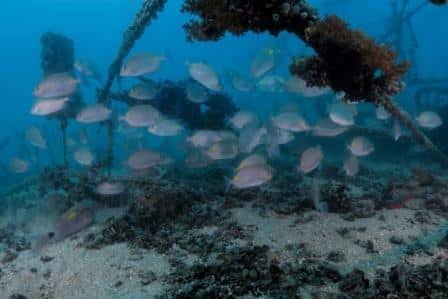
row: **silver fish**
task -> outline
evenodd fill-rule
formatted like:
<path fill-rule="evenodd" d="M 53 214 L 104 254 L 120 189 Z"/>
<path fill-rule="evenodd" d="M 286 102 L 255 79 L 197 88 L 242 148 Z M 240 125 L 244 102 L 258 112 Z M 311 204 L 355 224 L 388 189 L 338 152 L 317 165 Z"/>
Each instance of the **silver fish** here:
<path fill-rule="evenodd" d="M 444 123 L 443 122 L 440 116 L 436 113 L 432 111 L 423 111 L 425 112 L 421 112 L 417 117 L 416 120 L 419 126 L 428 129 L 434 129 L 442 125 Z"/>
<path fill-rule="evenodd" d="M 271 76 L 266 76 L 261 79 L 261 80 L 257 82 L 256 87 L 260 90 L 266 92 L 282 92 L 284 89 L 285 80 L 281 77 L 277 75 L 269 75 Z"/>
<path fill-rule="evenodd" d="M 256 54 L 251 64 L 250 68 L 250 72 L 253 77 L 258 78 L 262 77 L 264 75 L 274 68 L 276 64 L 276 51 L 273 49 L 263 49 Z"/>
<path fill-rule="evenodd" d="M 314 126 L 312 130 L 312 134 L 315 136 L 322 137 L 334 137 L 339 135 L 347 131 L 347 127 L 341 126 L 338 125 L 329 119 L 325 118 L 320 121 Z"/>
<path fill-rule="evenodd" d="M 56 73 L 47 76 L 43 79 L 33 91 L 33 96 L 41 98 L 59 98 L 69 96 L 73 94 L 77 89 L 78 84 L 80 81 L 72 76 L 68 73 Z"/>
<path fill-rule="evenodd" d="M 196 63 L 192 63 L 188 64 L 188 68 L 190 76 L 199 83 L 205 87 L 211 90 L 216 92 L 221 91 L 222 87 L 216 71 L 207 64 L 200 62 Z"/>
<path fill-rule="evenodd" d="M 146 170 L 152 168 L 156 166 L 168 164 L 172 160 L 164 154 L 158 152 L 147 150 L 138 150 L 131 155 L 128 159 L 126 164 L 133 170 Z"/>
<path fill-rule="evenodd" d="M 332 121 L 339 125 L 344 126 L 350 126 L 354 124 L 354 118 L 356 114 L 355 106 L 339 102 L 333 104 L 330 108 L 329 116 Z"/>
<path fill-rule="evenodd" d="M 237 170 L 240 170 L 247 167 L 252 167 L 262 165 L 266 165 L 267 163 L 266 158 L 263 156 L 259 154 L 252 154 L 242 160 L 239 164 L 237 168 Z"/>
<path fill-rule="evenodd" d="M 299 94 L 305 97 L 309 98 L 322 96 L 330 92 L 331 90 L 330 88 L 324 87 L 313 87 L 307 86 L 306 82 L 298 77 L 296 76 L 292 76 L 285 82 L 284 86 L 285 90 L 291 93 Z"/>
<path fill-rule="evenodd" d="M 241 110 L 237 112 L 228 120 L 228 121 L 231 126 L 235 129 L 241 129 L 251 124 L 256 124 L 258 121 L 258 117 L 253 113 L 249 111 Z"/>
<path fill-rule="evenodd" d="M 98 104 L 93 104 L 85 107 L 77 114 L 76 119 L 79 123 L 89 124 L 101 122 L 108 120 L 110 118 L 112 111 L 103 104 L 97 103 Z"/>
<path fill-rule="evenodd" d="M 348 147 L 349 149 L 353 155 L 359 157 L 366 156 L 370 154 L 374 151 L 374 147 L 370 140 L 364 137 L 354 137 Z"/>
<path fill-rule="evenodd" d="M 157 95 L 159 91 L 159 87 L 158 87 L 157 83 L 156 83 L 152 81 L 147 81 L 149 82 L 139 83 L 135 85 L 129 90 L 128 95 L 130 97 L 137 100 L 144 101 L 153 100 Z"/>
<path fill-rule="evenodd" d="M 231 159 L 235 158 L 238 154 L 239 149 L 237 140 L 227 139 L 225 139 L 220 141 L 216 142 L 209 147 L 205 152 L 208 158 L 212 160 L 220 160 Z"/>
<path fill-rule="evenodd" d="M 322 151 L 319 146 L 315 147 L 312 147 L 305 150 L 301 155 L 301 157 L 297 169 L 301 172 L 305 174 L 309 173 L 318 168 L 322 161 L 324 157 Z"/>
<path fill-rule="evenodd" d="M 154 135 L 159 136 L 175 136 L 179 135 L 183 131 L 183 127 L 179 121 L 171 119 L 162 118 L 161 120 L 148 126 L 148 132 Z"/>
<path fill-rule="evenodd" d="M 376 118 L 380 120 L 386 120 L 390 118 L 391 117 L 390 113 L 386 110 L 385 109 L 384 107 L 380 106 L 378 107 L 377 107 L 375 111 L 376 115 Z"/>
<path fill-rule="evenodd" d="M 31 110 L 31 114 L 33 115 L 40 116 L 50 116 L 58 113 L 62 111 L 67 107 L 67 103 L 69 102 L 69 98 L 65 97 L 66 98 L 52 99 L 40 99 L 36 101 Z"/>
<path fill-rule="evenodd" d="M 150 105 L 137 105 L 129 108 L 126 114 L 119 119 L 124 120 L 129 126 L 136 127 L 147 127 L 152 126 L 162 119 L 162 115 L 157 109 Z"/>
<path fill-rule="evenodd" d="M 45 139 L 42 134 L 41 130 L 38 127 L 32 126 L 26 131 L 26 138 L 30 144 L 38 148 L 42 149 L 46 149 L 47 147 L 47 143 Z"/>
<path fill-rule="evenodd" d="M 272 118 L 272 121 L 275 126 L 281 129 L 297 133 L 306 131 L 310 130 L 310 127 L 306 120 L 303 117 L 296 113 L 290 112 L 284 112 Z"/>
<path fill-rule="evenodd" d="M 344 162 L 343 168 L 347 176 L 354 176 L 359 172 L 360 166 L 359 159 L 355 156 L 352 155 L 345 161 Z"/>
<path fill-rule="evenodd" d="M 113 196 L 121 194 L 124 192 L 125 188 L 123 184 L 119 182 L 106 182 L 108 181 L 100 183 L 96 188 L 95 191 L 99 194 L 105 196 Z"/>
<path fill-rule="evenodd" d="M 239 73 L 235 72 L 231 71 L 233 72 L 229 72 L 230 81 L 234 89 L 241 92 L 249 92 L 253 90 L 255 86 L 255 84 L 248 78 Z"/>
<path fill-rule="evenodd" d="M 101 75 L 97 68 L 91 61 L 85 60 L 78 60 L 74 62 L 74 67 L 78 73 L 85 77 L 91 78 L 96 80 L 99 81 L 101 80 Z"/>
<path fill-rule="evenodd" d="M 213 143 L 227 139 L 232 139 L 236 140 L 237 138 L 235 134 L 234 134 L 230 131 L 224 131 L 202 130 L 198 130 L 193 133 L 193 135 L 187 138 L 187 142 L 189 142 L 193 147 L 200 148 L 205 148 L 211 146 Z"/>
<path fill-rule="evenodd" d="M 120 71 L 120 77 L 136 77 L 155 72 L 160 68 L 161 64 L 166 58 L 162 56 L 158 56 L 151 53 L 143 53 L 132 56 L 123 66 Z"/>
<path fill-rule="evenodd" d="M 265 127 L 247 126 L 241 131 L 239 138 L 239 143 L 240 151 L 244 153 L 249 153 L 251 152 L 260 145 L 263 144 L 266 138 L 267 133 L 267 129 Z"/>
<path fill-rule="evenodd" d="M 80 148 L 73 153 L 74 160 L 78 163 L 83 166 L 91 166 L 95 158 L 94 157 L 93 153 L 87 148 Z"/>
<path fill-rule="evenodd" d="M 273 175 L 273 169 L 269 166 L 265 164 L 261 164 L 259 165 L 255 165 L 242 168 L 238 170 L 230 182 L 231 186 L 237 189 L 242 189 L 260 186 L 268 182 L 272 179 Z"/>

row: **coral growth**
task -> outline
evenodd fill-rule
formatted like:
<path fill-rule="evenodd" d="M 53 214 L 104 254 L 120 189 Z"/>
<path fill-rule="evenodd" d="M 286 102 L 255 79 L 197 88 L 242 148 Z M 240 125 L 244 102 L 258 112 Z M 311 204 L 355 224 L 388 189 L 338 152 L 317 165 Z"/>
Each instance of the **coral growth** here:
<path fill-rule="evenodd" d="M 302 59 L 296 59 L 290 67 L 291 73 L 301 76 L 310 86 L 330 86 L 333 90 L 345 92 L 346 99 L 355 100 L 365 100 L 379 104 L 378 100 L 387 95 L 397 94 L 400 90 L 400 78 L 408 69 L 408 63 L 396 63 L 396 53 L 386 46 L 377 45 L 374 40 L 367 37 L 360 31 L 351 30 L 345 22 L 335 16 L 330 16 L 306 29 L 306 42 L 316 51 L 317 55 Z"/>
<path fill-rule="evenodd" d="M 304 30 L 317 19 L 316 12 L 307 5 L 305 1 L 299 0 L 266 0 L 262 1 L 258 0 L 243 1 L 233 0 L 186 0 L 182 11 L 197 15 L 200 19 L 191 21 L 184 26 L 190 40 L 218 40 L 228 32 L 238 36 L 250 31 L 258 33 L 265 32 L 276 35 L 282 31 L 287 31 L 303 37 Z"/>

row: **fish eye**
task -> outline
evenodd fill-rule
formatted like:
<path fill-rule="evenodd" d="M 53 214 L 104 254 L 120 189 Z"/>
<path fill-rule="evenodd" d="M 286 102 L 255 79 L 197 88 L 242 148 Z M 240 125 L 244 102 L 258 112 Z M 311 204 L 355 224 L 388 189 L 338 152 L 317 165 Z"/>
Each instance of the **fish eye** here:
<path fill-rule="evenodd" d="M 53 232 L 49 232 L 48 235 L 48 236 L 51 240 L 54 236 L 56 234 Z"/>

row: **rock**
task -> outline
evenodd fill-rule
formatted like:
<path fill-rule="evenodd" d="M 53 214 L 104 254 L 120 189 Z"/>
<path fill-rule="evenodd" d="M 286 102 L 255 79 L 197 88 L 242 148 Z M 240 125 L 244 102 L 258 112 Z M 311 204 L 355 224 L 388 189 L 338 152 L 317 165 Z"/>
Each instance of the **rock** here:
<path fill-rule="evenodd" d="M 401 245 L 405 243 L 404 239 L 400 237 L 394 236 L 393 236 L 389 239 L 390 243 L 398 245 Z"/>
<path fill-rule="evenodd" d="M 371 217 L 375 215 L 375 203 L 371 200 L 360 200 L 353 204 L 353 216 L 357 218 L 366 218 Z"/>
<path fill-rule="evenodd" d="M 9 263 L 16 259 L 18 257 L 18 253 L 8 250 L 7 250 L 4 255 L 1 261 L 4 264 Z"/>
<path fill-rule="evenodd" d="M 55 258 L 54 257 L 46 256 L 41 256 L 40 259 L 41 262 L 46 263 L 51 261 Z"/>
<path fill-rule="evenodd" d="M 43 274 L 42 276 L 46 279 L 49 279 L 51 275 L 51 270 L 49 269 L 47 269 Z"/>
<path fill-rule="evenodd" d="M 344 253 L 339 251 L 331 251 L 327 256 L 327 260 L 333 262 L 337 263 L 344 262 L 346 258 Z"/>
<path fill-rule="evenodd" d="M 439 247 L 443 248 L 448 249 L 448 232 L 447 234 L 446 232 L 445 237 L 442 238 L 438 243 L 438 247 Z"/>
<path fill-rule="evenodd" d="M 138 272 L 138 276 L 142 285 L 145 286 L 157 280 L 157 277 L 155 273 L 151 271 L 143 271 L 139 273 Z"/>
<path fill-rule="evenodd" d="M 351 272 L 342 278 L 342 280 L 339 285 L 339 289 L 343 292 L 349 294 L 355 298 L 362 298 L 362 296 L 357 295 L 363 293 L 365 289 L 369 287 L 369 281 L 366 277 L 364 272 L 360 270 L 356 269 Z"/>

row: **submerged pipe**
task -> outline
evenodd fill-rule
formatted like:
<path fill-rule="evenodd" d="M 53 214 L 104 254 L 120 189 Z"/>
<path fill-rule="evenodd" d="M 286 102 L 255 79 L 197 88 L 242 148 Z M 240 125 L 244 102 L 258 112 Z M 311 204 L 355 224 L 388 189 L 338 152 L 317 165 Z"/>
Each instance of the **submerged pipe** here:
<path fill-rule="evenodd" d="M 143 35 L 145 28 L 149 25 L 151 21 L 157 17 L 157 13 L 163 9 L 166 2 L 166 0 L 145 0 L 132 23 L 123 34 L 123 38 L 117 56 L 109 67 L 107 80 L 103 88 L 99 91 L 98 98 L 98 102 L 108 104 L 110 91 L 113 83 L 115 79 L 118 75 L 124 60 L 128 55 L 134 46 L 137 40 Z M 110 119 L 106 123 L 108 134 L 108 144 L 107 155 L 105 159 L 109 174 L 110 176 L 113 158 L 113 146 L 114 142 L 113 125 Z"/>
<path fill-rule="evenodd" d="M 415 141 L 416 141 L 433 153 L 435 157 L 439 158 L 442 162 L 448 164 L 448 157 L 427 137 L 425 133 L 420 130 L 415 124 L 410 117 L 409 117 L 404 113 L 388 98 L 381 101 L 383 107 L 396 119 L 403 125 L 408 129 L 409 129 Z"/>

